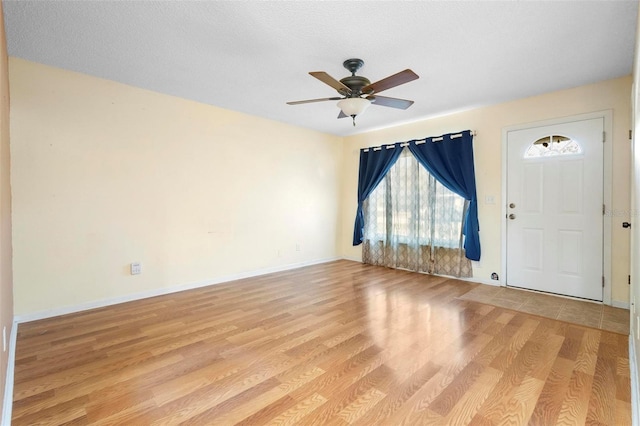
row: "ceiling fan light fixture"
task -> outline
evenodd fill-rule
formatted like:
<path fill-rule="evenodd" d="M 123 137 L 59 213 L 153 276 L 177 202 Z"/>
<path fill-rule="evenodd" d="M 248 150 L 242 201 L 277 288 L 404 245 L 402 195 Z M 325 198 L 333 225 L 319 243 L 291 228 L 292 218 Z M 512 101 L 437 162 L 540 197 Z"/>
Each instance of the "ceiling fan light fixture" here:
<path fill-rule="evenodd" d="M 356 116 L 362 114 L 371 103 L 368 99 L 356 97 L 354 98 L 348 98 L 338 101 L 337 105 L 342 111 L 345 115 L 350 116 Z"/>

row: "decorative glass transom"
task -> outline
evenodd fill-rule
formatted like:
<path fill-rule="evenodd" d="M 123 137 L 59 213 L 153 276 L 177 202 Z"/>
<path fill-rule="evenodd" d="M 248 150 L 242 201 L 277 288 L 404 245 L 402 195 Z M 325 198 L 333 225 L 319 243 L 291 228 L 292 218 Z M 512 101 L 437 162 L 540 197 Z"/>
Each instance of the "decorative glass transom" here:
<path fill-rule="evenodd" d="M 564 136 L 558 135 L 553 135 L 551 136 L 546 136 L 535 141 L 527 150 L 525 154 L 525 158 L 532 158 L 563 155 L 573 155 L 582 153 L 582 150 L 580 146 L 576 141 Z"/>

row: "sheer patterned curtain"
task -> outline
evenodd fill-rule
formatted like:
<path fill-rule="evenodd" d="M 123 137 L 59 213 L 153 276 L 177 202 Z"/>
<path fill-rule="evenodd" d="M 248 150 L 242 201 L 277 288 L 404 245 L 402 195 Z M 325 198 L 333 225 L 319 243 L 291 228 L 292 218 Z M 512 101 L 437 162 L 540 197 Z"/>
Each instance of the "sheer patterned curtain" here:
<path fill-rule="evenodd" d="M 464 256 L 462 226 L 468 203 L 465 199 L 447 189 L 434 178 L 415 158 L 407 148 L 402 148 L 402 152 L 383 180 L 363 203 L 364 223 L 363 262 L 370 264 L 459 277 L 472 277 L 471 261 Z"/>

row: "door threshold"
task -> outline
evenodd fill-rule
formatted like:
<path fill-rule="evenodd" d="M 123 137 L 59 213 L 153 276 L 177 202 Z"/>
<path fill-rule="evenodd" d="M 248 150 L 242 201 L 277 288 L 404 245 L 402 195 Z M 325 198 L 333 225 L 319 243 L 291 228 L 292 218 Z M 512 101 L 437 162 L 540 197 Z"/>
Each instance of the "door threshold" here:
<path fill-rule="evenodd" d="M 567 299 L 594 303 L 599 304 L 604 304 L 602 300 L 584 298 L 557 293 L 531 289 L 527 288 L 509 285 L 508 284 L 504 287 L 508 288 L 520 290 L 533 293 L 541 294 L 550 295 Z"/>

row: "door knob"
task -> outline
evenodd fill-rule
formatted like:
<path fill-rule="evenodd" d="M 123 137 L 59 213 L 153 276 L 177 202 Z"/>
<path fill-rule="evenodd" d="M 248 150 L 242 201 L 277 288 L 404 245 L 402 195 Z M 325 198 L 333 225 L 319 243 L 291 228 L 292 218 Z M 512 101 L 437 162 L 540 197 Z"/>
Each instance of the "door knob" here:
<path fill-rule="evenodd" d="M 510 203 L 509 206 L 510 208 L 514 208 L 517 206 L 513 203 Z"/>
<path fill-rule="evenodd" d="M 509 219 L 514 220 L 516 217 L 516 215 L 512 213 L 513 214 L 509 214 L 508 217 Z"/>
<path fill-rule="evenodd" d="M 631 223 L 627 222 L 623 222 L 622 225 L 623 228 L 631 228 Z"/>

